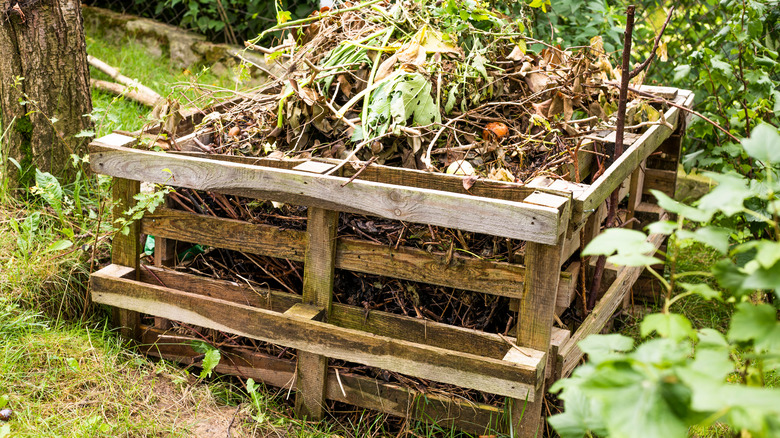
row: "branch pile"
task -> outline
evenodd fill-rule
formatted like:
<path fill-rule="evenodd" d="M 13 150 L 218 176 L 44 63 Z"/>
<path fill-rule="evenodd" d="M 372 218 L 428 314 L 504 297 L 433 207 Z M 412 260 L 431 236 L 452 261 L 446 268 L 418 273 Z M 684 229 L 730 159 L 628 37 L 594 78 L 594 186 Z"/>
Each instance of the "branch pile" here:
<path fill-rule="evenodd" d="M 571 152 L 596 131 L 614 130 L 618 91 L 609 85 L 617 76 L 603 50 L 600 36 L 593 39 L 590 47 L 567 51 L 526 37 L 522 23 L 476 5 L 439 2 L 439 6 L 404 0 L 392 3 L 373 0 L 362 4 L 343 3 L 339 9 L 318 12 L 306 19 L 280 24 L 267 32 L 282 32 L 278 46 L 270 48 L 258 47 L 257 41 L 247 42 L 247 48 L 263 52 L 269 61 L 282 64 L 287 72 L 259 90 L 253 97 L 240 99 L 229 110 L 208 114 L 197 130 L 211 140 L 204 149 L 211 153 L 284 158 L 320 157 L 363 162 L 371 160 L 379 164 L 523 183 L 543 173 L 566 177 L 575 156 Z M 639 99 L 629 105 L 626 127 L 640 129 L 660 119 L 662 113 Z M 541 49 L 534 53 L 528 46 Z"/>

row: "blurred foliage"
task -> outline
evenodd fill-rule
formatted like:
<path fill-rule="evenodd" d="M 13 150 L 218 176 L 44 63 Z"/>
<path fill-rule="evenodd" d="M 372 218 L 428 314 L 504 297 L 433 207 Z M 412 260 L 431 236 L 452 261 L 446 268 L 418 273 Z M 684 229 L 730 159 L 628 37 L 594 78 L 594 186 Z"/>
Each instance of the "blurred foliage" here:
<path fill-rule="evenodd" d="M 254 37 L 267 28 L 277 23 L 277 15 L 279 11 L 289 11 L 292 18 L 303 18 L 319 7 L 319 0 L 256 1 L 252 0 L 139 0 L 128 1 L 108 0 L 91 0 L 88 4 L 150 18 L 204 34 L 211 40 L 239 44 Z"/>

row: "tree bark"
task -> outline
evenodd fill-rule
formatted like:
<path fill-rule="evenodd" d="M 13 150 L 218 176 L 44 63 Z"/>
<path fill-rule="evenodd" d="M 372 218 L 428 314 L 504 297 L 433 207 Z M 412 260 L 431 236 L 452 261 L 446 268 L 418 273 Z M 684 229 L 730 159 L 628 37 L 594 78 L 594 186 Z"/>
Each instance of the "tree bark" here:
<path fill-rule="evenodd" d="M 35 168 L 67 179 L 71 154 L 82 154 L 89 138 L 74 136 L 91 127 L 92 123 L 86 115 L 92 111 L 86 48 L 80 0 L 0 0 L 0 96 L 0 112 L 3 129 L 7 131 L 0 168 L 8 169 L 5 176 L 11 187 L 26 186 L 33 181 Z M 8 156 L 14 159 L 23 167 L 21 172 L 7 161 Z"/>

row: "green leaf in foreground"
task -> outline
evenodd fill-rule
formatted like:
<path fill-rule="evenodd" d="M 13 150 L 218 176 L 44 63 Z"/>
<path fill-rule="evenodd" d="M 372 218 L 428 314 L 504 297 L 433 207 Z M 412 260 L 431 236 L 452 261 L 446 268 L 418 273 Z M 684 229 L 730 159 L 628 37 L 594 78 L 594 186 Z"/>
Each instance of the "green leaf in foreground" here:
<path fill-rule="evenodd" d="M 205 353 L 205 356 L 202 362 L 202 370 L 199 377 L 202 379 L 206 377 L 210 377 L 213 371 L 220 362 L 221 356 L 219 350 L 215 349 L 211 349 Z"/>
<path fill-rule="evenodd" d="M 641 336 L 646 337 L 654 332 L 658 333 L 661 337 L 668 338 L 679 341 L 687 338 L 696 339 L 696 333 L 693 329 L 690 321 L 682 315 L 676 314 L 670 314 L 656 313 L 647 315 L 641 324 Z"/>
<path fill-rule="evenodd" d="M 777 320 L 777 311 L 773 306 L 766 304 L 754 305 L 746 302 L 738 304 L 737 309 L 733 317 L 731 325 L 728 335 L 729 340 L 747 342 L 752 341 L 758 351 L 780 350 L 780 321 Z"/>
<path fill-rule="evenodd" d="M 742 145 L 747 153 L 752 157 L 762 162 L 767 165 L 780 163 L 780 135 L 777 129 L 765 123 L 761 123 L 752 130 L 750 138 L 743 140 Z"/>

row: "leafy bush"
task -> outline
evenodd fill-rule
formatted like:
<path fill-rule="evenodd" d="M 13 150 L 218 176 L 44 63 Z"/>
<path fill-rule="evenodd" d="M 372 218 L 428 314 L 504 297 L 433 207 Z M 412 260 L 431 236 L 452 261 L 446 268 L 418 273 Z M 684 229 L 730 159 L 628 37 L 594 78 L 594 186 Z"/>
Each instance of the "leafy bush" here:
<path fill-rule="evenodd" d="M 294 17 L 305 17 L 320 5 L 318 0 L 291 0 L 283 4 L 272 1 L 230 0 L 156 0 L 152 1 L 136 0 L 129 2 L 118 2 L 110 0 L 93 0 L 90 4 L 155 19 L 202 33 L 214 41 L 221 41 L 240 44 L 245 40 L 249 40 L 277 22 L 277 10 L 290 10 Z"/>
<path fill-rule="evenodd" d="M 604 436 L 659 437 L 686 436 L 691 426 L 708 427 L 720 422 L 745 436 L 780 436 L 780 389 L 766 388 L 768 376 L 775 375 L 780 367 L 780 323 L 776 306 L 780 303 L 780 200 L 780 132 L 768 125 L 758 125 L 752 138 L 743 141 L 743 153 L 758 164 L 753 180 L 735 173 L 709 175 L 721 183 L 694 206 L 684 205 L 659 192 L 654 193 L 662 207 L 678 215 L 678 221 L 655 222 L 649 226 L 647 231 L 671 236 L 667 257 L 671 273 L 667 280 L 649 266 L 661 261 L 647 254 L 649 248 L 643 245 L 645 234 L 635 230 L 610 229 L 593 240 L 585 250 L 586 254 L 603 254 L 609 256 L 608 261 L 619 265 L 646 266 L 664 284 L 666 295 L 661 313 L 648 314 L 641 323 L 643 342 L 635 347 L 633 339 L 618 334 L 589 336 L 578 345 L 588 356 L 588 362 L 574 371 L 572 377 L 557 382 L 551 390 L 560 392 L 567 411 L 550 418 L 550 422 L 562 437 L 579 437 L 590 433 Z M 695 295 L 707 300 L 729 300 L 737 303 L 726 335 L 707 327 L 697 331 L 685 316 L 671 311 L 672 304 Z M 704 243 L 723 256 L 708 272 L 676 272 L 676 260 L 692 242 Z M 763 223 L 767 231 L 753 236 L 737 224 L 744 223 L 745 217 Z M 711 278 L 726 292 L 722 294 L 702 279 Z M 773 304 L 764 303 L 766 292 Z M 688 223 L 700 228 L 689 231 Z M 697 277 L 697 282 L 682 282 Z"/>

